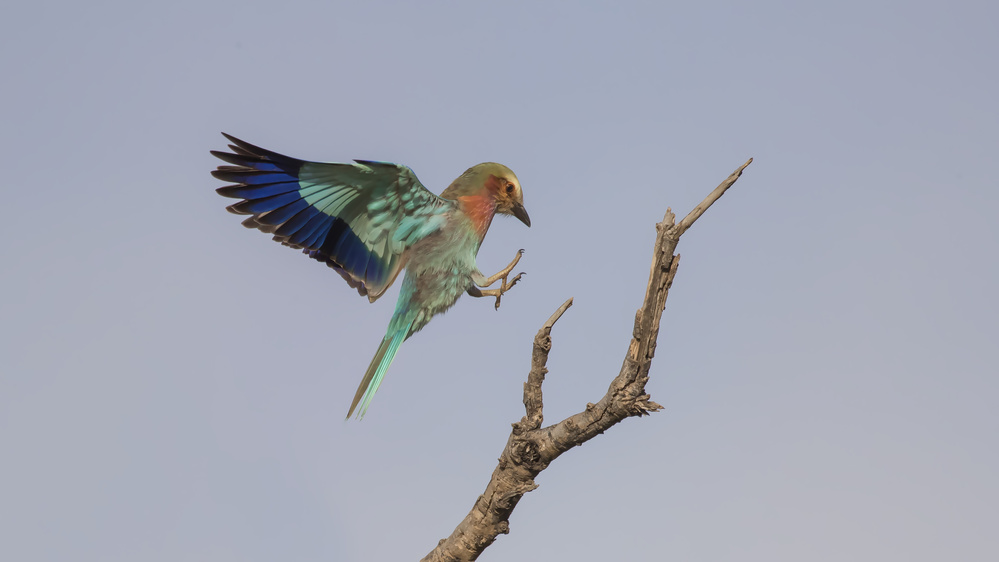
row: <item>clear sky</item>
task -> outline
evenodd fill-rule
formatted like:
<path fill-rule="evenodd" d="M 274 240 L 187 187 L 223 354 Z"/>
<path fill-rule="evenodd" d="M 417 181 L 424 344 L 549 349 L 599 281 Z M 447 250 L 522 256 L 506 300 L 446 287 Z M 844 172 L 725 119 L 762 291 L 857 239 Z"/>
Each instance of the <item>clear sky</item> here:
<path fill-rule="evenodd" d="M 649 390 L 666 411 L 620 425 L 551 465 L 482 560 L 918 561 L 999 559 L 999 379 L 999 286 L 996 165 L 999 152 L 999 5 L 994 2 L 256 2 L 7 2 L 0 9 L 0 146 L 4 159 L 0 258 L 0 559 L 23 561 L 133 561 L 416 560 L 452 531 L 483 489 L 521 406 L 532 337 L 546 317 L 570 295 L 576 303 L 556 326 L 545 397 L 547 421 L 556 421 L 600 397 L 621 364 L 647 278 L 655 224 L 670 205 L 682 216 L 748 157 L 756 158 L 741 180 L 682 238 L 682 264 L 666 312 Z M 210 150 L 226 147 L 220 131 L 304 159 L 338 161 L 360 158 L 405 163 L 435 192 L 473 163 L 498 160 L 519 174 L 534 227 L 497 218 L 478 258 L 484 273 L 500 269 L 523 247 L 525 278 L 494 312 L 490 301 L 465 298 L 405 344 L 362 423 L 342 419 L 392 312 L 396 289 L 371 306 L 331 270 L 240 226 L 215 191 Z"/>

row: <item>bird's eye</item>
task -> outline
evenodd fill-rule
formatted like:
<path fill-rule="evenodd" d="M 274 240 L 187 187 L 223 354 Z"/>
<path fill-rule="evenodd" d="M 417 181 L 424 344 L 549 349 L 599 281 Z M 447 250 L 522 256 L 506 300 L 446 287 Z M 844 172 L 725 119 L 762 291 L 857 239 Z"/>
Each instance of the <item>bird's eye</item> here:
<path fill-rule="evenodd" d="M 506 185 L 506 191 L 508 194 L 512 194 L 514 191 L 514 185 L 511 183 Z"/>

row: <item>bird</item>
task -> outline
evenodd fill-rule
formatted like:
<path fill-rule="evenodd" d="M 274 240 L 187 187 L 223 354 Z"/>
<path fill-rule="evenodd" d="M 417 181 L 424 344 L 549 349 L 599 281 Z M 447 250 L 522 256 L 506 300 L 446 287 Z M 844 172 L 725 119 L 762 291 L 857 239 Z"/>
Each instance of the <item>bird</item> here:
<path fill-rule="evenodd" d="M 405 268 L 396 306 L 386 332 L 359 385 L 345 419 L 362 419 L 402 343 L 421 329 L 435 316 L 450 309 L 464 292 L 474 297 L 495 297 L 495 309 L 500 307 L 501 297 L 521 279 L 523 272 L 509 278 L 525 250 L 519 250 L 513 260 L 495 275 L 485 276 L 477 267 L 476 256 L 495 214 L 511 215 L 530 227 L 531 221 L 523 201 L 522 187 L 514 172 L 502 164 L 487 162 L 471 166 L 437 196 L 427 189 L 408 166 L 385 162 L 355 159 L 352 163 L 329 163 L 302 160 L 273 152 L 224 133 L 230 152 L 211 150 L 211 154 L 226 163 L 211 172 L 214 177 L 230 183 L 216 190 L 221 196 L 242 200 L 227 207 L 228 212 L 249 216 L 241 224 L 272 235 L 274 239 L 328 265 L 371 302 L 378 300 Z"/>

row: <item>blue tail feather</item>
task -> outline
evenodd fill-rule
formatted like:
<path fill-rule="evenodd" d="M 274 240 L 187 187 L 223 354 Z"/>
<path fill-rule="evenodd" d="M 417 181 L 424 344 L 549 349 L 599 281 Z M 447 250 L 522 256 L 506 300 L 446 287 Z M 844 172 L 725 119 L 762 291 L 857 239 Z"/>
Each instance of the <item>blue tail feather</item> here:
<path fill-rule="evenodd" d="M 363 419 L 373 397 L 380 385 L 400 346 L 408 334 L 408 326 L 387 335 L 382 341 L 359 386 L 347 415 L 348 420 L 357 407 L 357 419 Z"/>

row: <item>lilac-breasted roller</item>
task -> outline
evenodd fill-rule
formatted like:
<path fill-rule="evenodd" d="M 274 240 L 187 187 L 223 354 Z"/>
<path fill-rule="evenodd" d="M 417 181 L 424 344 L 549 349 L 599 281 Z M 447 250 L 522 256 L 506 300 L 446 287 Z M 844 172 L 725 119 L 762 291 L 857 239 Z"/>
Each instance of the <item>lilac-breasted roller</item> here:
<path fill-rule="evenodd" d="M 507 166 L 483 162 L 468 169 L 437 197 L 422 185 L 410 168 L 392 163 L 358 160 L 353 163 L 324 163 L 304 161 L 263 149 L 223 133 L 230 142 L 231 152 L 211 151 L 213 155 L 227 163 L 211 173 L 217 178 L 234 184 L 216 189 L 223 196 L 243 200 L 226 208 L 231 212 L 250 216 L 241 224 L 272 234 L 274 240 L 297 249 L 332 268 L 372 303 L 386 291 L 402 269 L 406 269 L 397 304 L 386 333 L 359 386 L 347 415 L 348 420 L 360 403 L 357 416 L 362 418 L 402 342 L 423 328 L 432 317 L 449 309 L 464 292 L 476 297 L 492 296 L 498 309 L 501 296 L 518 281 L 522 273 L 507 281 L 524 250 L 503 270 L 487 278 L 476 267 L 476 254 L 496 213 L 513 215 L 530 227 L 519 180 Z M 500 288 L 484 289 L 500 281 Z"/>

